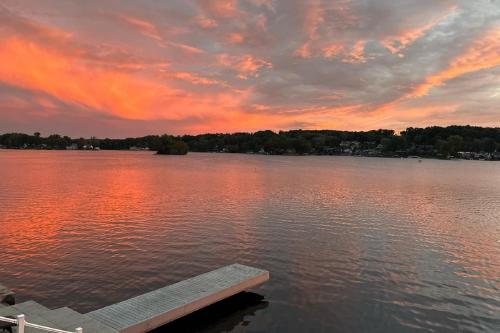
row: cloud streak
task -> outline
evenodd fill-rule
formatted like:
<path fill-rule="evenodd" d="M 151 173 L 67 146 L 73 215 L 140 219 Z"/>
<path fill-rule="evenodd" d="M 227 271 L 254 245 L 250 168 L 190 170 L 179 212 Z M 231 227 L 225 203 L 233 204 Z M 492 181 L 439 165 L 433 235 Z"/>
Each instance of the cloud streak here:
<path fill-rule="evenodd" d="M 463 54 L 454 59 L 447 68 L 426 78 L 424 83 L 420 85 L 408 95 L 414 98 L 424 96 L 429 93 L 432 88 L 440 86 L 446 82 L 467 74 L 494 68 L 500 65 L 500 25 L 486 32 L 471 44 Z"/>

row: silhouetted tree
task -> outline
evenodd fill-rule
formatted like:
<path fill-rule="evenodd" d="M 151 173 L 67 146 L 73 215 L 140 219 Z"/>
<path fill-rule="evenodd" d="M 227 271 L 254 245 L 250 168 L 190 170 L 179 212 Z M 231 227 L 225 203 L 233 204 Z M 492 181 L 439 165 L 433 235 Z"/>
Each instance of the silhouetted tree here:
<path fill-rule="evenodd" d="M 462 150 L 463 144 L 463 137 L 459 135 L 452 135 L 448 137 L 447 141 L 449 152 L 449 154 L 454 155 L 456 155 L 457 152 Z"/>
<path fill-rule="evenodd" d="M 164 155 L 186 155 L 188 152 L 188 145 L 184 142 L 180 140 L 175 139 L 168 135 L 164 135 L 160 137 L 159 144 L 157 148 L 157 153 Z"/>

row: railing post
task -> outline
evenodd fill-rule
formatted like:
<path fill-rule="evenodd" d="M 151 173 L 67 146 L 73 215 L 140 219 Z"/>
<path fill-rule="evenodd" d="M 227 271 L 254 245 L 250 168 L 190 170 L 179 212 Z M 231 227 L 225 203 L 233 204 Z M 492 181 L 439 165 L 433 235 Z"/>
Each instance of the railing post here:
<path fill-rule="evenodd" d="M 78 333 L 83 333 L 83 329 L 81 328 L 76 328 L 75 332 Z"/>
<path fill-rule="evenodd" d="M 23 314 L 17 316 L 17 332 L 20 333 L 24 333 L 25 331 L 25 315 Z"/>

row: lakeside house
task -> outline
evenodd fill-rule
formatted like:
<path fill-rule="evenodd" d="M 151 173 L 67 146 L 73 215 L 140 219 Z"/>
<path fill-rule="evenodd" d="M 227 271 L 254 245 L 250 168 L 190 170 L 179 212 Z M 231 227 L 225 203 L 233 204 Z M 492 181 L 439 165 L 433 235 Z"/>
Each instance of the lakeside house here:
<path fill-rule="evenodd" d="M 133 146 L 129 147 L 129 150 L 132 151 L 148 151 L 151 149 L 148 147 L 142 147 Z"/>
<path fill-rule="evenodd" d="M 489 153 L 485 152 L 457 152 L 457 157 L 462 159 L 471 160 L 495 160 L 500 159 L 500 152 Z"/>
<path fill-rule="evenodd" d="M 361 147 L 361 143 L 358 141 L 342 141 L 339 146 L 342 152 L 343 153 L 347 154 L 351 154 L 353 153 Z"/>
<path fill-rule="evenodd" d="M 96 151 L 100 150 L 100 147 L 95 146 L 91 145 L 83 145 L 82 149 L 85 150 L 96 150 Z"/>

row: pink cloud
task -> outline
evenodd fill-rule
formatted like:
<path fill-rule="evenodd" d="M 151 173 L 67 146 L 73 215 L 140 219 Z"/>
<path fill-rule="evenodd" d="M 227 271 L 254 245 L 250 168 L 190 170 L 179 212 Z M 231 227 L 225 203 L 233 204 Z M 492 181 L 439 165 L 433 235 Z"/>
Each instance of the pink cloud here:
<path fill-rule="evenodd" d="M 236 15 L 238 11 L 237 8 L 237 4 L 236 0 L 198 0 L 200 7 L 209 15 L 213 17 L 224 17 L 222 18 L 232 17 Z"/>
<path fill-rule="evenodd" d="M 447 17 L 456 10 L 456 6 L 451 6 L 446 10 L 445 14 L 432 19 L 428 22 L 416 27 L 410 27 L 397 32 L 396 34 L 390 35 L 383 37 L 380 41 L 381 44 L 388 49 L 391 53 L 395 54 L 399 53 L 406 48 L 422 37 L 430 30 L 433 28 Z"/>
<path fill-rule="evenodd" d="M 155 25 L 147 21 L 137 18 L 129 16 L 121 15 L 117 16 L 129 25 L 138 29 L 143 35 L 155 40 L 161 43 L 163 42 L 163 38 L 161 37 L 159 32 Z"/>
<path fill-rule="evenodd" d="M 226 35 L 225 40 L 230 43 L 238 44 L 243 43 L 245 39 L 243 35 L 242 34 L 233 32 Z"/>
<path fill-rule="evenodd" d="M 240 56 L 234 56 L 226 54 L 220 54 L 217 58 L 220 65 L 238 72 L 238 77 L 241 79 L 248 79 L 249 77 L 253 77 L 258 76 L 259 71 L 264 68 L 272 68 L 272 64 L 267 61 L 253 56 L 249 54 Z"/>
<path fill-rule="evenodd" d="M 343 53 L 344 51 L 344 47 L 342 44 L 334 43 L 324 47 L 322 51 L 323 51 L 323 56 L 326 58 L 334 58 Z"/>
<path fill-rule="evenodd" d="M 294 56 L 306 59 L 312 57 L 312 49 L 311 51 L 312 46 L 312 42 L 310 41 L 308 41 L 294 51 Z"/>
<path fill-rule="evenodd" d="M 413 91 L 408 94 L 408 97 L 420 97 L 426 95 L 433 88 L 441 85 L 448 81 L 463 75 L 500 66 L 500 27 L 496 27 L 484 33 L 467 48 L 465 52 L 454 59 L 445 70 L 436 73 L 426 78 L 425 82 L 416 87 Z"/>
<path fill-rule="evenodd" d="M 365 42 L 364 40 L 360 40 L 355 43 L 350 51 L 342 60 L 342 62 L 353 64 L 360 63 L 366 63 L 368 59 L 365 55 Z"/>
<path fill-rule="evenodd" d="M 216 20 L 208 18 L 201 16 L 199 16 L 195 18 L 195 22 L 197 23 L 199 27 L 209 30 L 214 29 L 219 26 Z"/>
<path fill-rule="evenodd" d="M 162 77 L 172 79 L 176 79 L 188 82 L 195 85 L 215 85 L 228 86 L 225 82 L 218 80 L 205 77 L 201 76 L 188 72 L 181 72 L 179 71 L 175 72 L 167 71 L 162 72 Z"/>

